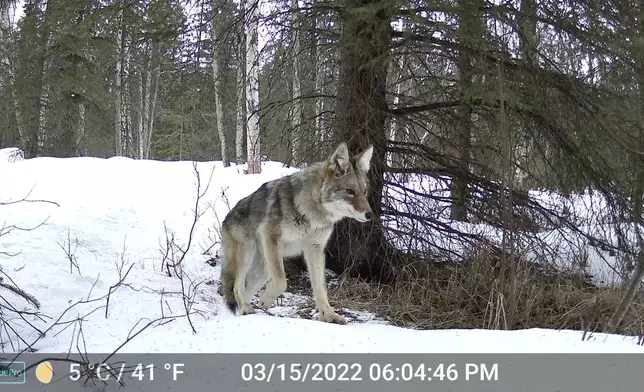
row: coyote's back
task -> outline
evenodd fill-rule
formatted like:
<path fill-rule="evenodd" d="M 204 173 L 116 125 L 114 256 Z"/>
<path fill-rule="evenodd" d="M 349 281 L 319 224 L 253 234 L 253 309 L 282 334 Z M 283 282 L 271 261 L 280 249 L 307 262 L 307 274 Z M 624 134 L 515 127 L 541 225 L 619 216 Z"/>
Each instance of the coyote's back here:
<path fill-rule="evenodd" d="M 364 223 L 374 217 L 366 197 L 368 172 L 373 151 L 372 145 L 359 154 L 350 157 L 345 143 L 341 143 L 328 159 L 293 174 L 263 184 L 255 192 L 241 200 L 228 214 L 222 225 L 222 244 L 223 258 L 221 279 L 223 295 L 229 309 L 235 313 L 239 307 L 242 314 L 255 313 L 249 301 L 266 284 L 266 288 L 260 299 L 260 306 L 267 308 L 285 291 L 287 283 L 284 271 L 283 257 L 304 255 L 320 320 L 328 322 L 345 323 L 344 319 L 335 313 L 328 302 L 324 274 L 325 267 L 324 250 L 336 222 L 348 216 Z"/>

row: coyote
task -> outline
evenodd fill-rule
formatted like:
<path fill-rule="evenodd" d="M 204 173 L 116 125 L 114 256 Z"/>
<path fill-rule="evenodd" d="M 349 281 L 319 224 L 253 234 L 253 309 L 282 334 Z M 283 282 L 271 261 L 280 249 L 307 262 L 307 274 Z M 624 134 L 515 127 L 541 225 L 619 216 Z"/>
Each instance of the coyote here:
<path fill-rule="evenodd" d="M 243 315 L 256 312 L 250 303 L 253 296 L 266 284 L 265 290 L 260 299 L 260 306 L 267 309 L 286 290 L 287 284 L 283 261 L 284 257 L 303 255 L 305 260 L 320 321 L 342 324 L 347 322 L 331 308 L 327 296 L 325 277 L 325 247 L 336 222 L 346 217 L 362 222 L 370 221 L 374 215 L 366 198 L 368 173 L 373 151 L 372 144 L 359 154 L 350 157 L 346 143 L 342 142 L 326 160 L 309 166 L 296 173 L 265 183 L 250 195 L 239 201 L 222 222 L 222 270 L 221 279 L 223 295 L 228 308 L 235 314 L 238 308 Z"/>

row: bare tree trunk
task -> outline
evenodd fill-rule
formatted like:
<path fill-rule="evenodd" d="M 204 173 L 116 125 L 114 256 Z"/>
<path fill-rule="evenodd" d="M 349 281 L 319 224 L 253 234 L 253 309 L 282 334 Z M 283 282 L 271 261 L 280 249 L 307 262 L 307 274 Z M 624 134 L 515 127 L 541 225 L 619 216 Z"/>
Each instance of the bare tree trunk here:
<path fill-rule="evenodd" d="M 123 11 L 121 8 L 119 15 L 119 27 L 116 36 L 116 48 L 115 53 L 116 57 L 115 74 L 115 103 L 114 107 L 115 113 L 114 129 L 115 143 L 115 155 L 120 156 L 124 155 L 122 136 L 122 104 L 123 106 L 122 97 L 122 81 L 123 75 L 122 70 L 123 48 Z"/>
<path fill-rule="evenodd" d="M 459 98 L 462 102 L 458 109 L 460 119 L 455 137 L 455 146 L 458 165 L 452 178 L 450 190 L 452 200 L 451 219 L 461 221 L 467 221 L 469 199 L 468 178 L 471 156 L 472 110 L 471 105 L 467 102 L 470 93 L 473 77 L 470 56 L 466 50 L 461 50 L 459 54 L 458 72 L 459 76 Z M 478 7 L 478 0 L 460 0 L 459 6 L 460 10 L 459 39 L 462 46 L 472 48 L 481 37 L 478 26 L 481 22 Z"/>
<path fill-rule="evenodd" d="M 43 77 L 43 83 L 41 87 L 41 91 L 39 99 L 38 129 L 37 138 L 37 154 L 39 155 L 43 153 L 45 148 L 45 144 L 47 136 L 46 126 L 48 101 L 49 96 L 48 85 L 44 80 L 46 73 L 43 69 L 42 79 Z"/>
<path fill-rule="evenodd" d="M 213 44 L 212 53 L 212 64 L 214 88 L 215 110 L 217 132 L 220 143 L 220 149 L 222 162 L 224 167 L 230 166 L 230 161 L 228 157 L 225 133 L 223 122 L 223 117 L 224 115 L 221 94 L 221 77 L 219 64 L 220 60 L 217 33 L 217 28 L 218 18 L 214 16 L 212 22 L 211 36 Z M 214 13 L 218 13 L 216 5 L 216 1 L 213 1 L 212 8 Z"/>
<path fill-rule="evenodd" d="M 151 88 L 153 73 L 151 61 L 152 56 L 148 60 L 145 72 L 145 87 L 142 116 L 143 124 L 143 132 L 141 145 L 142 153 L 141 159 L 148 159 L 150 150 L 151 132 L 151 123 L 152 117 L 150 112 L 151 108 Z"/>
<path fill-rule="evenodd" d="M 248 18 L 246 25 L 246 90 L 247 144 L 247 170 L 249 174 L 261 173 L 261 151 L 259 121 L 259 68 L 258 35 L 259 12 L 260 0 L 256 2 L 247 2 L 246 7 Z"/>
<path fill-rule="evenodd" d="M 522 55 L 525 62 L 536 65 L 536 45 L 537 43 L 535 39 L 537 26 L 536 11 L 536 0 L 520 0 L 521 11 L 517 16 L 517 23 L 519 27 L 519 33 Z"/>
<path fill-rule="evenodd" d="M 144 83 L 144 71 L 142 65 L 138 72 L 139 102 L 139 113 L 137 117 L 138 122 L 137 125 L 137 138 L 138 142 L 137 155 L 138 159 L 143 159 L 144 153 L 144 132 L 145 134 L 144 125 L 145 124 L 144 117 L 146 116 L 145 112 Z"/>
<path fill-rule="evenodd" d="M 413 80 L 412 77 L 413 74 L 405 71 L 404 67 L 402 74 L 403 79 L 400 84 L 400 89 L 399 93 L 401 96 L 399 100 L 399 104 L 402 108 L 403 105 L 407 106 L 412 98 L 413 100 L 414 89 L 412 85 Z M 408 141 L 413 122 L 408 121 L 406 117 L 401 117 L 396 120 L 395 126 L 392 131 L 391 140 L 396 141 Z M 405 163 L 405 158 L 403 154 L 397 153 L 392 158 L 392 165 L 395 167 L 402 167 Z M 406 61 L 403 66 L 408 67 L 409 65 Z M 407 61 L 411 61 L 411 59 L 406 59 Z"/>
<path fill-rule="evenodd" d="M 499 65 L 499 128 L 501 132 L 502 148 L 501 167 L 502 171 L 501 190 L 501 206 L 503 210 L 502 250 L 501 259 L 502 267 L 500 275 L 500 292 L 504 294 L 503 303 L 504 303 L 505 323 L 502 327 L 506 329 L 514 329 L 516 321 L 517 309 L 517 273 L 518 261 L 514 254 L 515 239 L 514 235 L 513 202 L 512 187 L 514 183 L 513 156 L 512 138 L 506 105 L 507 99 L 504 86 L 505 76 L 501 65 Z M 504 189 L 509 189 L 507 193 Z M 502 309 L 497 309 L 498 313 Z"/>
<path fill-rule="evenodd" d="M 456 136 L 455 145 L 458 152 L 458 168 L 456 172 L 453 176 L 450 185 L 452 204 L 450 217 L 454 220 L 463 221 L 467 221 L 468 201 L 469 196 L 467 174 L 469 172 L 470 160 L 471 138 L 471 129 L 472 125 L 471 118 L 471 107 L 466 103 L 462 103 L 459 108 L 459 129 L 456 130 Z M 465 91 L 470 84 L 466 81 L 468 76 L 467 72 L 458 72 L 461 76 L 461 91 Z M 460 66 L 465 67 L 469 62 L 469 56 L 466 54 L 461 54 Z"/>
<path fill-rule="evenodd" d="M 152 85 L 152 80 L 154 79 L 158 69 L 153 67 L 153 63 L 156 55 L 157 47 L 157 43 L 151 40 L 149 47 L 147 63 L 146 62 L 145 70 L 140 72 L 145 73 L 144 83 L 142 82 L 143 89 L 141 91 L 141 105 L 142 107 L 140 119 L 142 123 L 140 140 L 139 153 L 141 159 L 148 159 L 149 157 L 153 120 L 153 117 L 150 112 L 150 111 L 154 112 L 154 101 L 156 100 L 157 84 L 155 84 L 153 92 Z"/>
<path fill-rule="evenodd" d="M 49 86 L 48 82 L 49 66 L 50 62 L 47 56 L 48 49 L 50 44 L 51 36 L 51 29 L 49 28 L 51 9 L 55 6 L 55 1 L 48 1 L 45 5 L 43 25 L 42 26 L 42 37 L 40 63 L 40 78 L 41 84 L 40 88 L 38 118 L 38 128 L 36 136 L 36 154 L 39 155 L 43 153 L 45 149 L 45 145 L 47 137 L 47 121 L 49 93 Z"/>
<path fill-rule="evenodd" d="M 83 102 L 78 103 L 78 114 L 76 130 L 74 136 L 74 152 L 76 156 L 82 155 L 81 147 L 81 141 L 85 133 L 86 114 L 85 113 L 86 110 Z"/>
<path fill-rule="evenodd" d="M 293 63 L 292 97 L 293 110 L 290 141 L 291 145 L 291 156 L 292 164 L 297 165 L 301 163 L 300 150 L 301 129 L 302 119 L 302 106 L 301 77 L 300 73 L 301 69 L 300 58 L 301 45 L 299 29 L 297 25 L 297 18 L 298 0 L 292 0 L 292 14 L 291 31 L 293 35 L 293 52 L 292 57 Z"/>
<path fill-rule="evenodd" d="M 122 144 L 122 149 L 125 156 L 131 157 L 133 156 L 132 145 L 132 123 L 130 107 L 131 107 L 130 80 L 129 81 L 131 48 L 131 34 L 127 31 L 125 31 L 123 37 L 123 64 L 122 73 L 123 77 L 122 84 L 122 126 L 121 130 L 122 134 L 121 140 Z"/>
<path fill-rule="evenodd" d="M 325 95 L 324 80 L 325 68 L 325 64 L 317 62 L 316 63 L 315 92 L 316 96 L 315 101 L 315 125 L 317 140 L 324 141 L 327 135 L 327 132 L 325 128 L 324 112 L 325 108 L 325 99 L 319 95 Z M 319 54 L 318 59 L 319 61 Z"/>
<path fill-rule="evenodd" d="M 156 104 L 158 96 L 158 91 L 160 79 L 160 66 L 158 63 L 154 68 L 153 75 L 152 75 L 154 86 L 152 90 L 151 98 L 149 98 L 150 104 L 150 108 L 148 112 L 148 116 L 149 124 L 146 128 L 146 136 L 145 159 L 149 158 L 151 149 L 152 141 L 152 137 L 154 133 L 154 125 L 156 114 Z"/>
<path fill-rule="evenodd" d="M 406 82 L 404 69 L 405 65 L 405 60 L 404 56 L 400 56 L 397 64 L 400 71 L 395 70 L 395 64 L 397 63 L 392 62 L 392 68 L 394 68 L 392 75 L 395 75 L 396 85 L 395 95 L 394 95 L 392 104 L 394 108 L 400 108 L 402 105 L 401 97 L 405 89 L 405 84 Z M 389 126 L 389 139 L 393 141 L 397 140 L 398 135 L 404 126 L 404 119 L 400 118 L 392 117 Z M 390 152 L 387 155 L 387 161 L 389 166 L 394 167 L 394 154 Z M 403 25 L 403 32 L 404 30 L 404 23 Z"/>
<path fill-rule="evenodd" d="M 520 12 L 517 16 L 519 43 L 521 50 L 522 60 L 527 64 L 534 66 L 538 66 L 537 55 L 537 40 L 535 39 L 537 31 L 537 5 L 536 0 L 520 0 Z M 516 159 L 523 163 L 516 166 L 515 186 L 520 189 L 524 189 L 526 185 L 524 181 L 528 178 L 528 174 L 522 167 L 530 167 L 531 145 L 527 138 L 517 138 L 521 140 L 525 141 L 516 147 Z M 535 83 L 528 77 L 523 79 L 523 83 Z M 548 141 L 544 140 L 540 142 L 546 145 L 546 150 Z M 526 87 L 530 90 L 530 85 Z"/>
<path fill-rule="evenodd" d="M 245 47 L 246 47 L 244 31 L 245 27 L 245 22 L 244 27 L 238 36 L 237 53 L 237 68 L 236 81 L 237 93 L 236 116 L 235 158 L 238 165 L 244 162 L 244 136 L 246 123 L 245 118 L 245 93 L 246 77 L 245 73 L 246 65 Z M 245 0 L 241 0 L 241 9 L 245 11 Z"/>
<path fill-rule="evenodd" d="M 236 136 L 235 140 L 236 152 L 236 162 L 240 165 L 244 160 L 244 146 L 243 146 L 245 130 L 245 118 L 244 114 L 245 102 L 245 71 L 244 73 L 245 62 L 239 62 L 237 73 L 237 94 L 236 117 Z"/>
<path fill-rule="evenodd" d="M 321 45 L 322 41 L 320 35 L 319 29 L 320 24 L 324 24 L 325 19 L 318 16 L 319 12 L 317 9 L 317 0 L 313 0 L 313 16 L 312 25 L 313 33 L 312 48 L 314 55 L 314 94 L 316 95 L 314 99 L 315 117 L 315 135 L 317 141 L 323 141 L 325 133 L 323 112 L 324 112 L 324 84 L 326 68 L 324 58 L 324 52 Z"/>

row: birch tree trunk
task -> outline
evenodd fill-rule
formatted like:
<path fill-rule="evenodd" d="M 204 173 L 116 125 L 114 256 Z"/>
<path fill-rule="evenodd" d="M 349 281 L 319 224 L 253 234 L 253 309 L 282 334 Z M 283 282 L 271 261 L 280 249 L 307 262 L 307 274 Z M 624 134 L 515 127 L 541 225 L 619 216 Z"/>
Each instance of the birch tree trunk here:
<path fill-rule="evenodd" d="M 224 167 L 230 166 L 230 161 L 227 153 L 225 132 L 223 122 L 223 106 L 221 96 L 221 77 L 219 63 L 220 59 L 217 40 L 217 28 L 218 18 L 216 17 L 218 12 L 216 2 L 216 0 L 213 0 L 212 5 L 213 12 L 215 13 L 212 22 L 211 36 L 213 44 L 212 53 L 212 64 L 214 88 L 215 110 L 217 132 L 220 143 L 220 147 L 221 157 Z"/>
<path fill-rule="evenodd" d="M 316 70 L 314 83 L 316 96 L 315 101 L 315 127 L 317 140 L 324 141 L 327 133 L 325 129 L 324 112 L 325 108 L 323 95 L 325 95 L 324 81 L 325 69 L 325 64 L 319 62 L 321 56 L 318 54 L 316 62 Z"/>
<path fill-rule="evenodd" d="M 397 64 L 394 62 L 392 62 L 392 68 L 394 68 L 391 73 L 393 78 L 395 78 L 395 93 L 392 104 L 393 108 L 400 108 L 401 104 L 400 96 L 403 94 L 404 74 L 404 56 L 401 55 L 398 60 Z M 403 120 L 393 117 L 389 123 L 389 133 L 388 138 L 393 141 L 396 137 L 397 130 Z M 393 167 L 393 152 L 387 152 L 386 157 L 388 165 Z M 397 65 L 398 70 L 395 69 Z"/>
<path fill-rule="evenodd" d="M 394 107 L 399 108 L 409 105 L 414 93 L 412 76 L 414 72 L 407 69 L 411 66 L 412 59 L 401 56 L 399 62 L 400 71 L 396 89 L 396 97 L 394 97 Z M 411 126 L 406 117 L 394 117 L 391 122 L 390 135 L 390 140 L 395 141 L 407 141 Z M 406 157 L 399 153 L 388 155 L 389 162 L 392 167 L 403 167 Z"/>
<path fill-rule="evenodd" d="M 143 113 L 142 117 L 143 121 L 142 150 L 142 159 L 148 159 L 151 139 L 151 119 L 150 108 L 152 73 L 153 72 L 151 68 L 152 55 L 148 60 L 145 72 L 144 94 L 143 107 Z M 154 43 L 151 44 L 153 47 Z"/>
<path fill-rule="evenodd" d="M 236 120 L 236 135 L 235 142 L 236 152 L 235 156 L 237 164 L 240 164 L 244 162 L 244 150 L 243 145 L 245 126 L 245 118 L 244 114 L 245 104 L 245 69 L 246 65 L 245 60 L 245 40 L 243 34 L 240 34 L 240 37 L 238 47 L 238 63 L 236 79 L 237 91 Z"/>
<path fill-rule="evenodd" d="M 139 113 L 137 117 L 138 122 L 137 125 L 137 139 L 138 143 L 137 154 L 138 159 L 143 159 L 144 153 L 144 124 L 146 123 L 144 119 L 145 115 L 144 80 L 144 71 L 142 66 L 138 73 L 139 101 Z"/>
<path fill-rule="evenodd" d="M 123 10 L 121 9 L 119 13 L 119 22 L 118 20 L 119 27 L 116 36 L 116 46 L 115 53 L 116 57 L 115 74 L 115 103 L 114 107 L 115 113 L 114 129 L 115 143 L 115 155 L 119 156 L 123 156 L 122 127 L 122 80 L 123 38 Z"/>
<path fill-rule="evenodd" d="M 298 0 L 292 0 L 292 16 L 291 29 L 293 36 L 293 56 L 292 54 L 293 63 L 292 100 L 293 110 L 290 142 L 291 144 L 291 156 L 292 164 L 297 165 L 301 163 L 300 151 L 301 131 L 302 117 L 301 82 L 300 70 L 301 72 L 300 56 L 301 44 L 299 34 L 299 28 L 297 25 L 297 18 Z"/>
<path fill-rule="evenodd" d="M 395 104 L 394 106 L 398 108 L 408 105 L 410 96 L 412 92 L 412 80 L 413 72 L 409 70 L 413 62 L 412 58 L 401 55 L 399 58 L 399 77 L 396 89 L 396 96 L 394 99 Z M 395 118 L 391 130 L 391 140 L 396 141 L 406 140 L 405 136 L 407 128 L 407 124 L 404 117 Z M 401 23 L 401 29 L 404 33 L 406 27 L 404 19 Z M 396 164 L 397 159 L 393 158 L 394 164 Z"/>
<path fill-rule="evenodd" d="M 260 1 L 258 0 L 254 3 L 246 2 L 246 13 L 249 18 L 246 25 L 246 91 L 247 145 L 247 162 L 249 174 L 261 173 L 261 154 L 259 119 L 259 100 L 258 33 L 259 13 Z"/>

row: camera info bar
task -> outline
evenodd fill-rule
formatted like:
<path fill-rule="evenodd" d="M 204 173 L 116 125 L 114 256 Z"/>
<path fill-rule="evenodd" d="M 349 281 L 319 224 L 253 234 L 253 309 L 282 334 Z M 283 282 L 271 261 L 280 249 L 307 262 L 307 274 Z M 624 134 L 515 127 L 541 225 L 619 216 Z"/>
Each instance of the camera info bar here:
<path fill-rule="evenodd" d="M 113 354 L 6 354 L 0 354 L 0 390 L 25 392 L 38 391 L 64 392 L 87 391 L 89 386 L 104 391 L 175 391 L 179 392 L 246 391 L 345 391 L 366 392 L 394 390 L 398 392 L 452 391 L 465 392 L 544 392 L 633 391 L 640 390 L 644 384 L 644 355 L 638 354 Z"/>

